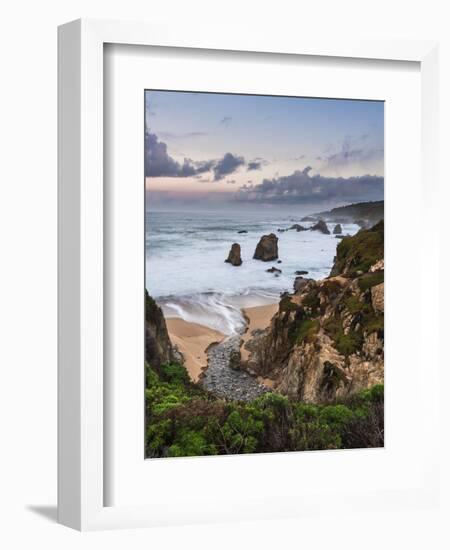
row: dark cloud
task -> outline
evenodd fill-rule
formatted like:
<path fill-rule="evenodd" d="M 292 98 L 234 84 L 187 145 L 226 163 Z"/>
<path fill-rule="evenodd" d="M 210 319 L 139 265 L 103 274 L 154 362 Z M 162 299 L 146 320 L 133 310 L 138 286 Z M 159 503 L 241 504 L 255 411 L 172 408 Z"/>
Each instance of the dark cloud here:
<path fill-rule="evenodd" d="M 214 175 L 214 181 L 218 181 L 238 170 L 240 166 L 245 165 L 245 158 L 227 152 L 220 160 L 214 159 L 203 161 L 195 161 L 189 158 L 185 158 L 182 164 L 169 155 L 168 151 L 167 144 L 159 140 L 155 134 L 147 133 L 145 137 L 145 173 L 147 177 L 193 177 L 213 171 Z"/>
<path fill-rule="evenodd" d="M 272 179 L 264 179 L 262 183 L 257 185 L 243 185 L 234 198 L 239 201 L 268 203 L 275 204 L 279 203 L 318 204 L 322 202 L 354 202 L 366 200 L 375 200 L 383 198 L 384 182 L 384 177 L 367 175 L 347 178 L 339 177 L 327 177 L 319 174 L 310 176 L 311 167 L 309 166 L 301 171 L 299 170 L 287 176 L 276 177 Z"/>
<path fill-rule="evenodd" d="M 145 138 L 145 172 L 146 176 L 180 176 L 181 165 L 167 154 L 167 146 L 164 142 L 160 142 L 155 134 L 146 133 Z"/>
<path fill-rule="evenodd" d="M 232 117 L 230 116 L 226 116 L 221 119 L 220 124 L 227 125 L 229 125 L 232 121 Z"/>
<path fill-rule="evenodd" d="M 261 170 L 263 166 L 265 166 L 269 164 L 269 162 L 263 158 L 259 157 L 257 157 L 247 163 L 247 171 L 260 170 Z"/>
<path fill-rule="evenodd" d="M 187 177 L 205 173 L 211 171 L 215 163 L 214 160 L 196 162 L 190 159 L 185 158 L 182 164 L 177 161 L 170 156 L 167 151 L 167 143 L 161 142 L 155 134 L 147 133 L 145 137 L 145 175 L 151 177 Z"/>
<path fill-rule="evenodd" d="M 261 161 L 250 161 L 247 166 L 247 169 L 248 171 L 259 170 L 262 168 L 262 164 Z"/>
<path fill-rule="evenodd" d="M 214 180 L 217 181 L 221 180 L 224 176 L 228 175 L 234 172 L 241 166 L 245 164 L 245 161 L 243 157 L 233 155 L 232 153 L 226 153 L 223 158 L 218 161 L 214 167 Z"/>

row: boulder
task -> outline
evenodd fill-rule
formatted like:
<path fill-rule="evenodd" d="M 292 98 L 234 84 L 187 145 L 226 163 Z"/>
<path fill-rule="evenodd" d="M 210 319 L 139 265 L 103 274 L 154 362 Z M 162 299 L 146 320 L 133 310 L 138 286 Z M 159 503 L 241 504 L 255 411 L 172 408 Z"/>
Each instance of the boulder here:
<path fill-rule="evenodd" d="M 271 273 L 281 273 L 283 272 L 279 269 L 275 267 L 274 267 L 267 269 L 266 272 Z"/>
<path fill-rule="evenodd" d="M 333 234 L 335 235 L 339 235 L 342 234 L 342 227 L 340 223 L 339 223 L 337 224 L 336 224 L 333 230 Z"/>
<path fill-rule="evenodd" d="M 278 265 L 279 264 L 282 263 L 282 260 L 277 260 Z"/>
<path fill-rule="evenodd" d="M 310 230 L 315 231 L 319 231 L 324 234 L 330 234 L 330 232 L 328 228 L 326 223 L 322 220 L 320 220 L 310 228 Z"/>
<path fill-rule="evenodd" d="M 304 270 L 297 270 L 296 272 L 295 270 L 295 275 L 298 275 L 299 276 L 308 274 L 308 271 Z"/>
<path fill-rule="evenodd" d="M 253 258 L 258 260 L 265 261 L 272 261 L 278 259 L 278 238 L 275 234 L 271 233 L 272 234 L 262 236 L 255 250 Z"/>
<path fill-rule="evenodd" d="M 228 257 L 225 261 L 226 263 L 230 263 L 234 266 L 239 266 L 242 264 L 241 253 L 241 248 L 239 244 L 237 243 L 233 243 L 230 250 Z"/>
<path fill-rule="evenodd" d="M 294 292 L 298 293 L 302 291 L 307 284 L 313 280 L 311 279 L 300 276 L 295 278 L 294 283 Z"/>

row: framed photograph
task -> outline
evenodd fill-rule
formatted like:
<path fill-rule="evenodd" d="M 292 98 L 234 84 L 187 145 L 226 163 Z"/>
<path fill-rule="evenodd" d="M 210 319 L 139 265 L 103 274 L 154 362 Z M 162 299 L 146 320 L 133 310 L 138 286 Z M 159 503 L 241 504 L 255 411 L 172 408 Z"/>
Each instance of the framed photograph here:
<path fill-rule="evenodd" d="M 435 504 L 439 482 L 436 465 L 438 335 L 427 320 L 438 315 L 438 290 L 426 284 L 426 266 L 438 262 L 433 220 L 436 211 L 437 45 L 431 42 L 319 40 L 215 34 L 214 39 L 192 40 L 187 31 L 141 23 L 80 20 L 59 28 L 59 522 L 82 530 L 296 516 L 333 512 L 334 508 L 376 510 Z"/>

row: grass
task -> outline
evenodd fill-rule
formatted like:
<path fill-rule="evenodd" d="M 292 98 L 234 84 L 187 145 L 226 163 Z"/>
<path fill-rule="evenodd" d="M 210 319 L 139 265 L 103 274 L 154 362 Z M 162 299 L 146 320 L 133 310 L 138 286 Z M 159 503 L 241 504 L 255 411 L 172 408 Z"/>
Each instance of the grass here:
<path fill-rule="evenodd" d="M 382 220 L 369 230 L 360 230 L 356 235 L 342 239 L 337 247 L 336 260 L 334 270 L 336 274 L 344 274 L 350 276 L 355 276 L 360 272 L 366 273 L 371 266 L 384 257 L 384 221 Z"/>
<path fill-rule="evenodd" d="M 384 271 L 366 274 L 358 278 L 358 283 L 360 290 L 364 292 L 372 287 L 384 282 Z"/>
<path fill-rule="evenodd" d="M 314 339 L 319 330 L 320 326 L 319 321 L 310 319 L 304 319 L 298 327 L 295 336 L 295 341 L 300 344 L 304 342 L 311 343 Z"/>
<path fill-rule="evenodd" d="M 280 301 L 279 306 L 279 310 L 282 311 L 294 311 L 297 309 L 297 305 L 292 302 L 290 296 L 283 296 Z"/>
<path fill-rule="evenodd" d="M 331 319 L 325 324 L 324 328 L 328 335 L 331 337 L 338 352 L 346 357 L 355 353 L 361 349 L 363 342 L 363 336 L 361 331 L 350 330 L 347 334 L 344 331 L 341 320 L 335 317 Z"/>

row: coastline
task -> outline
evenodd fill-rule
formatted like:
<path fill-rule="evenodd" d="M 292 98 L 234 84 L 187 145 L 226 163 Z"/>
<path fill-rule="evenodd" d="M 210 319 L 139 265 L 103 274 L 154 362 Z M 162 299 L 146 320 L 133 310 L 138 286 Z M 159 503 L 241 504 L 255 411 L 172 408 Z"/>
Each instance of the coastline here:
<path fill-rule="evenodd" d="M 185 366 L 192 381 L 197 383 L 200 375 L 207 365 L 207 355 L 206 350 L 211 344 L 220 342 L 225 338 L 224 334 L 218 331 L 197 323 L 189 322 L 177 317 L 166 318 L 167 328 L 172 344 L 176 345 L 179 350 L 183 355 L 185 360 Z M 278 302 L 273 304 L 244 308 L 241 310 L 247 322 L 247 327 L 245 333 L 241 335 L 242 343 L 241 348 L 241 352 L 243 360 L 248 359 L 248 352 L 243 347 L 246 342 L 250 339 L 253 331 L 259 329 L 264 329 L 268 327 L 271 319 L 278 309 Z M 271 382 L 268 380 L 260 380 L 260 382 L 269 387 Z"/>

